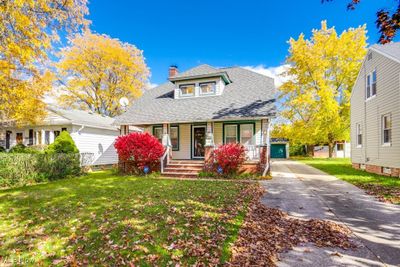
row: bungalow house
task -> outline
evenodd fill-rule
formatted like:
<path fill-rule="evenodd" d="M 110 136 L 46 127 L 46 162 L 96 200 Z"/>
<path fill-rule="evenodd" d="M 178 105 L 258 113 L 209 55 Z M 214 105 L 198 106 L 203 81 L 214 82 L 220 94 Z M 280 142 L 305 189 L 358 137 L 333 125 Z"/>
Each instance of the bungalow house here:
<path fill-rule="evenodd" d="M 400 68 L 400 43 L 391 43 L 383 45 L 375 45 L 371 46 L 364 60 L 351 95 L 351 159 L 354 168 L 360 169 L 364 169 L 369 172 L 399 177 L 400 171 L 400 86 L 399 82 Z"/>
<path fill-rule="evenodd" d="M 195 176 L 216 146 L 226 143 L 237 142 L 241 143 L 246 147 L 247 159 L 244 170 L 254 172 L 258 169 L 268 170 L 269 154 L 268 150 L 269 140 L 269 125 L 271 120 L 275 115 L 275 92 L 274 79 L 240 67 L 220 68 L 215 68 L 208 65 L 201 65 L 179 74 L 175 65 L 169 68 L 169 78 L 167 82 L 148 91 L 129 108 L 127 112 L 116 118 L 115 124 L 121 127 L 122 134 L 129 134 L 129 126 L 141 127 L 159 139 L 167 149 L 161 164 L 161 170 L 164 176 Z"/>
<path fill-rule="evenodd" d="M 68 110 L 50 106 L 47 109 L 47 115 L 41 122 L 36 125 L 28 125 L 21 127 L 17 127 L 12 123 L 7 123 L 3 122 L 0 126 L 0 146 L 8 150 L 17 144 L 23 144 L 27 146 L 43 146 L 52 144 L 61 131 L 68 131 L 76 144 L 80 152 L 83 165 L 103 165 L 116 164 L 118 159 L 114 144 L 116 138 L 120 133 L 119 129 L 113 125 L 114 119 L 85 111 L 77 110 Z M 140 130 L 136 128 L 131 130 Z"/>

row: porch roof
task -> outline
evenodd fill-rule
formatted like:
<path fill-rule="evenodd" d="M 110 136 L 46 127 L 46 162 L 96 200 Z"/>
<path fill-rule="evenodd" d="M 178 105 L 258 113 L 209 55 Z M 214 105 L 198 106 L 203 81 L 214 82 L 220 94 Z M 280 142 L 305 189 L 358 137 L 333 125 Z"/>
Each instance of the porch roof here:
<path fill-rule="evenodd" d="M 231 83 L 227 84 L 222 95 L 216 96 L 199 97 L 180 99 L 174 99 L 174 91 L 175 87 L 173 83 L 169 81 L 155 88 L 149 90 L 140 98 L 123 114 L 116 118 L 115 125 L 138 125 L 167 123 L 232 120 L 247 118 L 246 119 L 269 117 L 275 116 L 276 111 L 275 102 L 275 92 L 274 79 L 240 67 L 233 67 L 231 68 L 220 68 L 218 72 L 226 72 L 229 76 Z"/>

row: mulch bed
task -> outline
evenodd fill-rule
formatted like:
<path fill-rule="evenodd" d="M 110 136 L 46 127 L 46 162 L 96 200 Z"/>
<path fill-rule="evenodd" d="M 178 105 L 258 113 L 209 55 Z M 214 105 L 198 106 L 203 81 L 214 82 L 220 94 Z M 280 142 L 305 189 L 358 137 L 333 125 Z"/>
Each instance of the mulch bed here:
<path fill-rule="evenodd" d="M 396 204 L 400 204 L 400 189 L 397 187 L 384 186 L 376 184 L 364 184 L 358 183 L 357 186 L 363 189 L 367 194 L 375 196 L 378 200 L 382 202 Z"/>
<path fill-rule="evenodd" d="M 351 242 L 350 237 L 351 233 L 348 228 L 332 222 L 318 219 L 304 220 L 296 219 L 288 216 L 288 214 L 277 209 L 268 207 L 259 202 L 264 191 L 262 187 L 253 187 L 253 193 L 254 198 L 249 206 L 247 215 L 238 237 L 232 249 L 232 258 L 225 266 L 275 266 L 275 262 L 279 260 L 278 253 L 284 252 L 302 243 L 312 242 L 319 247 L 336 247 L 344 249 L 355 248 L 356 246 Z"/>

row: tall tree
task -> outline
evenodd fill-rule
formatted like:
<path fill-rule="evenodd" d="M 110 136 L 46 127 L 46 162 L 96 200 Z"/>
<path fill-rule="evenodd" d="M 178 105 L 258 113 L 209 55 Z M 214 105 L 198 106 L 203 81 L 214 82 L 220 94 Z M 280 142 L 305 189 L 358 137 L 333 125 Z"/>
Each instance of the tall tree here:
<path fill-rule="evenodd" d="M 68 106 L 72 106 L 83 109 L 88 109 L 94 112 L 110 116 L 114 116 L 120 114 L 122 110 L 119 101 L 123 96 L 131 100 L 140 96 L 148 80 L 149 72 L 144 59 L 142 51 L 138 49 L 133 45 L 108 37 L 110 36 L 95 34 L 88 31 L 76 36 L 70 40 L 70 46 L 61 51 L 61 60 L 57 65 L 58 69 L 63 85 L 61 90 L 62 94 L 59 98 L 59 102 L 63 105 Z"/>
<path fill-rule="evenodd" d="M 284 129 L 290 139 L 302 144 L 311 145 L 322 143 L 329 143 L 330 157 L 336 140 L 349 140 L 350 112 L 350 94 L 366 51 L 366 30 L 365 26 L 350 29 L 338 35 L 334 28 L 328 28 L 327 23 L 323 20 L 321 29 L 312 31 L 312 37 L 307 41 L 302 33 L 297 40 L 289 39 L 290 48 L 289 55 L 286 60 L 290 67 L 286 74 L 292 78 L 280 87 L 281 98 L 283 102 L 282 117 L 290 122 Z"/>
<path fill-rule="evenodd" d="M 44 112 L 43 96 L 51 87 L 51 75 L 44 70 L 45 62 L 54 42 L 59 40 L 58 31 L 62 30 L 68 33 L 73 33 L 89 23 L 84 17 L 88 13 L 87 0 L 0 0 L 0 121 L 12 120 L 18 123 L 34 123 Z"/>
<path fill-rule="evenodd" d="M 379 9 L 376 13 L 377 18 L 375 22 L 380 34 L 379 43 L 384 44 L 392 41 L 395 37 L 397 32 L 400 28 L 400 0 L 392 0 L 393 4 L 392 9 Z M 354 10 L 361 1 L 362 0 L 349 0 L 347 7 L 348 10 Z M 322 2 L 329 2 L 334 0 L 322 0 Z"/>

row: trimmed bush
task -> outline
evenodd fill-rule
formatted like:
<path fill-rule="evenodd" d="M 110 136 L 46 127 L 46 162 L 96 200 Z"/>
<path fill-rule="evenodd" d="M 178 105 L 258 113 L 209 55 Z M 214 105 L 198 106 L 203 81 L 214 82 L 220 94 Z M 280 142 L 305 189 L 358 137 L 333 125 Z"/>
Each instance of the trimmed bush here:
<path fill-rule="evenodd" d="M 62 131 L 59 136 L 55 139 L 53 143 L 48 146 L 45 150 L 46 155 L 47 154 L 58 153 L 79 153 L 79 151 L 75 144 L 75 143 L 70 135 L 67 131 Z"/>
<path fill-rule="evenodd" d="M 11 148 L 9 151 L 9 153 L 25 153 L 26 147 L 24 144 L 18 144 L 12 147 Z"/>
<path fill-rule="evenodd" d="M 135 133 L 137 132 L 127 135 L 118 137 L 114 145 L 117 151 L 119 158 L 119 160 L 128 163 L 132 165 L 132 172 L 139 174 L 142 174 L 145 166 L 149 167 L 151 172 L 157 170 L 159 165 L 159 160 L 162 156 L 164 152 L 164 148 L 162 144 L 158 140 L 158 139 L 148 133 Z"/>
<path fill-rule="evenodd" d="M 0 153 L 0 188 L 5 187 L 12 187 L 33 184 L 39 182 L 65 178 L 66 177 L 79 175 L 81 171 L 79 163 L 80 154 L 38 154 L 16 153 Z"/>
<path fill-rule="evenodd" d="M 12 147 L 9 152 L 10 153 L 19 153 L 34 154 L 41 153 L 41 150 L 37 148 L 39 147 L 33 146 L 26 146 L 23 144 L 17 144 L 17 145 Z"/>
<path fill-rule="evenodd" d="M 243 145 L 239 143 L 232 143 L 226 144 L 220 146 L 213 151 L 209 162 L 206 163 L 206 167 L 205 171 L 211 171 L 220 175 L 227 177 L 235 175 L 238 173 L 239 169 L 245 161 L 246 159 L 245 153 L 245 149 Z"/>

